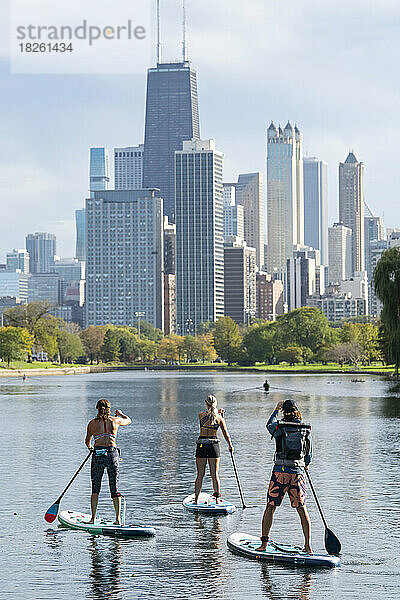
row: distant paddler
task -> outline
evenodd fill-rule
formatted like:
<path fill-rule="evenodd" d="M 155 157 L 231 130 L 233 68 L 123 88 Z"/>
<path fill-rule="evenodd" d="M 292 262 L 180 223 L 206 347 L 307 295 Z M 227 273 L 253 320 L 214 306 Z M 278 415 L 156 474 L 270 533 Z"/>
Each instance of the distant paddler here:
<path fill-rule="evenodd" d="M 91 468 L 92 491 L 91 498 L 91 520 L 87 523 L 94 523 L 97 509 L 98 501 L 104 469 L 107 469 L 110 491 L 116 515 L 115 525 L 121 525 L 120 515 L 121 507 L 121 495 L 118 489 L 119 477 L 119 450 L 116 445 L 116 438 L 119 426 L 130 425 L 131 419 L 119 410 L 115 410 L 115 416 L 110 416 L 111 410 L 111 405 L 109 401 L 105 399 L 100 399 L 97 403 L 96 407 L 98 412 L 96 417 L 90 421 L 87 427 L 87 431 L 85 443 L 89 450 L 93 450 Z M 94 448 L 92 445 L 92 436 L 94 439 Z"/>
<path fill-rule="evenodd" d="M 275 460 L 267 494 L 267 505 L 263 516 L 262 525 L 261 545 L 255 551 L 265 551 L 267 546 L 274 513 L 277 507 L 281 505 L 284 495 L 288 493 L 292 508 L 296 509 L 300 518 L 305 541 L 304 551 L 311 554 L 311 524 L 307 509 L 305 505 L 306 499 L 305 471 L 311 462 L 312 454 L 311 426 L 306 424 L 302 420 L 302 416 L 295 403 L 291 399 L 277 404 L 266 425 L 268 431 L 275 440 L 276 446 Z M 283 420 L 278 421 L 278 414 L 281 409 L 283 413 Z"/>
<path fill-rule="evenodd" d="M 208 463 L 213 484 L 213 494 L 217 504 L 221 497 L 219 476 L 220 448 L 220 441 L 217 435 L 218 428 L 220 428 L 229 448 L 229 452 L 233 452 L 233 448 L 228 430 L 223 417 L 224 411 L 217 408 L 217 401 L 216 397 L 212 395 L 208 395 L 205 401 L 206 407 L 206 411 L 199 413 L 200 432 L 196 447 L 196 459 L 197 475 L 195 483 L 195 504 L 197 504 L 201 489 L 207 463 Z"/>

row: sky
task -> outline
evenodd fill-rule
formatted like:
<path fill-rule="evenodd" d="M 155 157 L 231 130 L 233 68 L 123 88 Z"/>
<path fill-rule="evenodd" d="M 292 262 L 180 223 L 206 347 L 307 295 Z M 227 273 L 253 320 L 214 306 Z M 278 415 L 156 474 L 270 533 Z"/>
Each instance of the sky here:
<path fill-rule="evenodd" d="M 265 173 L 265 132 L 271 120 L 284 126 L 288 119 L 303 132 L 304 155 L 317 156 L 328 163 L 329 225 L 338 218 L 337 174 L 339 162 L 345 160 L 350 148 L 365 167 L 365 198 L 375 214 L 384 216 L 386 227 L 400 227 L 400 174 L 398 149 L 400 137 L 400 92 L 399 75 L 400 53 L 400 3 L 395 0 L 187 0 L 189 54 L 198 77 L 201 138 L 216 138 L 217 148 L 224 153 L 224 181 L 236 180 L 238 173 L 258 171 Z M 8 39 L 8 11 L 6 2 L 2 2 L 0 10 L 0 230 L 0 263 L 9 249 L 24 247 L 26 233 L 45 231 L 57 234 L 57 254 L 64 257 L 73 256 L 75 243 L 74 210 L 83 207 L 88 185 L 88 150 L 90 146 L 113 147 L 143 143 L 146 73 L 121 75 L 18 75 L 10 73 Z M 161 0 L 163 60 L 180 57 L 181 0 Z M 68 0 L 78 6 L 81 0 Z"/>

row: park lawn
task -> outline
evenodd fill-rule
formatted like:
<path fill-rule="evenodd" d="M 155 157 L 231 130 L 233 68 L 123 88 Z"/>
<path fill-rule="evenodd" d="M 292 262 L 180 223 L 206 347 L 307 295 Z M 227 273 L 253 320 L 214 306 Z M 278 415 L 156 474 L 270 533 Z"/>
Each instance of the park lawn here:
<path fill-rule="evenodd" d="M 70 367 L 77 367 L 82 365 L 66 364 L 61 364 L 49 362 L 41 362 L 37 361 L 30 363 L 23 361 L 12 361 L 9 366 L 5 363 L 0 361 L 0 368 L 7 370 L 20 370 L 43 369 L 50 369 Z"/>

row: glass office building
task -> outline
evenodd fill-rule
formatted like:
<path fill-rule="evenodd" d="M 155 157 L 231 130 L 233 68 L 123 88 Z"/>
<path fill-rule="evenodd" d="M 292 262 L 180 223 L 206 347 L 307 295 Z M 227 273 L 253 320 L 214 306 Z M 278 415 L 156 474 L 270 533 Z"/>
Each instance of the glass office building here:
<path fill-rule="evenodd" d="M 144 145 L 141 144 L 133 147 L 128 147 L 114 148 L 114 181 L 116 190 L 123 189 L 143 189 L 143 157 Z"/>
<path fill-rule="evenodd" d="M 160 63 L 154 68 L 148 69 L 145 127 L 145 138 L 143 162 L 143 188 L 158 188 L 164 203 L 164 214 L 168 216 L 170 223 L 175 221 L 174 211 L 175 195 L 174 168 L 174 152 L 182 149 L 182 141 L 200 138 L 196 73 L 191 67 L 189 61 L 178 63 Z"/>
<path fill-rule="evenodd" d="M 26 237 L 26 248 L 29 255 L 29 269 L 30 273 L 49 273 L 54 263 L 54 257 L 56 253 L 56 236 L 53 234 L 42 232 L 37 232 L 33 234 L 28 234 Z"/>
<path fill-rule="evenodd" d="M 76 238 L 76 248 L 75 257 L 79 260 L 85 260 L 86 252 L 86 222 L 85 209 L 80 209 L 75 211 Z"/>
<path fill-rule="evenodd" d="M 183 335 L 188 333 L 193 334 L 201 321 L 215 321 L 224 314 L 224 260 L 223 237 L 223 154 L 215 150 L 215 140 L 184 141 L 182 151 L 175 152 L 176 186 L 176 285 L 177 307 L 177 333 Z"/>
<path fill-rule="evenodd" d="M 304 244 L 320 251 L 321 260 L 321 264 L 328 265 L 328 220 L 327 197 L 327 164 L 315 157 L 303 158 L 304 176 Z"/>
<path fill-rule="evenodd" d="M 158 197 L 158 190 L 110 190 L 94 192 L 94 197 L 86 200 L 87 235 L 86 282 L 86 326 L 111 324 L 133 326 L 138 320 L 135 313 L 140 312 L 143 319 L 163 330 L 163 212 L 162 199 Z"/>
<path fill-rule="evenodd" d="M 91 197 L 93 191 L 102 190 L 108 189 L 110 180 L 109 173 L 109 163 L 108 150 L 103 147 L 90 147 L 89 170 L 89 189 Z"/>

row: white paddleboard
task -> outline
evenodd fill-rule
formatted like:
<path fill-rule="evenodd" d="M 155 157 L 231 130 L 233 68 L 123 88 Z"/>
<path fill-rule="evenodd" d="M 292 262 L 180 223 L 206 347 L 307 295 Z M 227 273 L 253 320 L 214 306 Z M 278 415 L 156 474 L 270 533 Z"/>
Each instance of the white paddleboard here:
<path fill-rule="evenodd" d="M 216 515 L 221 515 L 232 514 L 236 509 L 235 505 L 227 501 L 220 498 L 218 504 L 212 495 L 205 493 L 200 493 L 197 504 L 195 501 L 195 495 L 193 494 L 186 497 L 183 501 L 183 506 L 188 510 L 192 512 L 197 513 Z"/>
<path fill-rule="evenodd" d="M 255 549 L 260 546 L 260 538 L 248 534 L 240 533 L 233 533 L 227 540 L 227 544 L 229 549 L 236 554 L 257 560 L 295 566 L 318 567 L 338 567 L 341 563 L 340 559 L 336 556 L 325 554 L 308 554 L 297 547 L 286 544 L 277 543 L 270 540 L 267 545 L 266 551 L 260 552 Z"/>
<path fill-rule="evenodd" d="M 126 537 L 152 537 L 157 533 L 153 527 L 142 525 L 115 525 L 112 520 L 96 518 L 94 524 L 87 524 L 91 517 L 91 515 L 76 511 L 65 510 L 59 513 L 58 518 L 62 525 L 74 529 L 85 531 L 93 534 Z"/>

